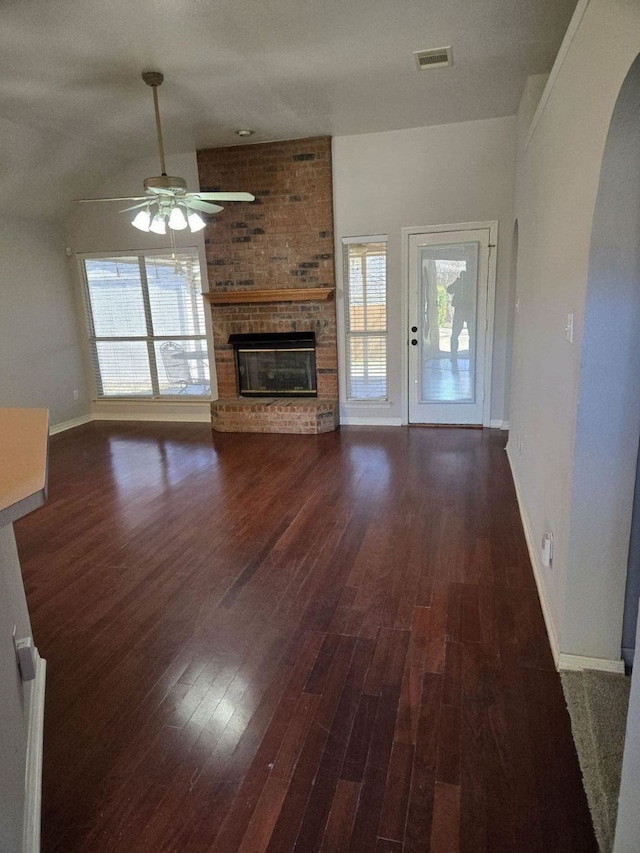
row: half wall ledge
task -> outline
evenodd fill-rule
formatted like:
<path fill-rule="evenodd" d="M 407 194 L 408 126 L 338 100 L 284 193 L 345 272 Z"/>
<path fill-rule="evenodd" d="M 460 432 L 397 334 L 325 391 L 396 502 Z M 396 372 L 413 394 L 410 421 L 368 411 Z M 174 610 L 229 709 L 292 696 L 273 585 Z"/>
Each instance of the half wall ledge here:
<path fill-rule="evenodd" d="M 319 434 L 335 430 L 339 423 L 339 407 L 337 399 L 321 399 L 272 397 L 274 398 L 241 398 L 219 399 L 211 403 L 212 425 L 213 431 L 228 432 L 247 432 L 293 434 Z"/>

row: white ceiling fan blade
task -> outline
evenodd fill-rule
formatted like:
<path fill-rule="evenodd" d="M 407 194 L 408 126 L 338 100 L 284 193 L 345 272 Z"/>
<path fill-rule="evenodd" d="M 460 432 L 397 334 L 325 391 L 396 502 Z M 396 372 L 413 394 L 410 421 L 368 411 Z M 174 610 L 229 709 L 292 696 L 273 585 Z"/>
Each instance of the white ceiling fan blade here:
<path fill-rule="evenodd" d="M 146 207 L 149 205 L 149 201 L 145 200 L 140 203 L 127 207 L 119 211 L 121 213 Z"/>
<path fill-rule="evenodd" d="M 224 209 L 223 207 L 203 201 L 197 198 L 189 197 L 185 200 L 188 207 L 209 213 L 216 213 Z"/>
<path fill-rule="evenodd" d="M 101 198 L 93 198 L 75 199 L 76 202 L 86 203 L 95 202 L 127 201 L 138 201 L 147 200 L 149 199 L 145 196 L 141 197 L 123 197 Z"/>
<path fill-rule="evenodd" d="M 247 192 L 201 192 L 193 194 L 204 200 L 211 200 L 245 202 L 255 201 L 255 196 Z"/>

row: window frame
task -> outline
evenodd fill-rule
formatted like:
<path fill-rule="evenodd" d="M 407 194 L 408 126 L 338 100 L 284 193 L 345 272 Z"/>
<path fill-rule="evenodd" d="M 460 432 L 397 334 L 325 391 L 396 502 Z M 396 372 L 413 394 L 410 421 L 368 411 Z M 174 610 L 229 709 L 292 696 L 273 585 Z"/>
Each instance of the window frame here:
<path fill-rule="evenodd" d="M 174 248 L 168 247 L 148 249 L 136 249 L 107 252 L 77 253 L 76 257 L 80 289 L 80 300 L 88 365 L 96 402 L 103 403 L 126 401 L 137 403 L 177 402 L 191 404 L 212 400 L 211 383 L 209 393 L 200 395 L 168 394 L 159 393 L 158 364 L 154 343 L 166 341 L 186 341 L 193 342 L 204 341 L 209 358 L 209 373 L 211 374 L 212 351 L 210 323 L 206 309 L 204 313 L 204 333 L 200 335 L 178 335 L 96 336 L 93 307 L 91 302 L 85 261 L 98 260 L 117 260 L 121 258 L 137 258 L 139 270 L 146 331 L 153 332 L 153 324 L 146 267 L 146 260 L 158 256 L 165 257 L 172 254 L 187 256 L 197 264 L 200 275 L 200 293 L 204 295 L 207 281 L 202 274 L 202 260 L 197 246 L 183 246 Z M 146 344 L 152 390 L 151 394 L 131 394 L 107 395 L 103 393 L 102 378 L 98 369 L 97 343 L 102 342 L 142 342 Z"/>
<path fill-rule="evenodd" d="M 342 254 L 344 319 L 345 385 L 345 403 L 350 404 L 369 404 L 374 405 L 389 402 L 389 372 L 388 349 L 389 321 L 388 286 L 388 235 L 368 235 L 368 236 L 342 237 Z M 365 246 L 371 244 L 384 244 L 384 268 L 385 272 L 384 289 L 384 310 L 385 326 L 384 330 L 366 330 L 352 331 L 350 327 L 350 314 L 351 298 L 350 287 L 351 281 L 349 259 L 350 246 L 356 245 Z M 356 339 L 363 340 L 382 337 L 385 341 L 384 375 L 386 392 L 383 396 L 367 397 L 352 395 L 351 382 L 351 341 Z M 366 283 L 363 281 L 364 293 L 366 293 Z"/>

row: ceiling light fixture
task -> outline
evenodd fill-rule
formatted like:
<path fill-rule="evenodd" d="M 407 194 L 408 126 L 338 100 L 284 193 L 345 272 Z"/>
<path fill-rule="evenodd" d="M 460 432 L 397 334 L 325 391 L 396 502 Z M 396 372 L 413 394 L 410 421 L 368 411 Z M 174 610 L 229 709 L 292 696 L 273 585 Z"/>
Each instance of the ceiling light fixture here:
<path fill-rule="evenodd" d="M 139 211 L 132 221 L 132 225 L 140 230 L 147 233 L 150 229 L 151 219 L 151 215 L 149 209 L 145 209 Z"/>
<path fill-rule="evenodd" d="M 187 228 L 188 224 L 187 220 L 180 206 L 174 206 L 169 214 L 168 225 L 174 230 L 183 230 Z"/>
<path fill-rule="evenodd" d="M 206 227 L 206 221 L 202 218 L 201 213 L 214 214 L 224 209 L 212 201 L 252 202 L 256 198 L 249 192 L 188 192 L 185 178 L 167 175 L 158 100 L 157 88 L 163 83 L 163 74 L 154 70 L 142 73 L 143 81 L 152 88 L 161 171 L 161 175 L 144 179 L 145 196 L 139 197 L 130 197 L 91 199 L 78 199 L 82 202 L 131 201 L 136 203 L 119 212 L 138 211 L 132 221 L 132 225 L 141 231 L 166 234 L 169 227 L 173 246 L 173 231 L 189 228 L 192 233 L 199 231 Z M 238 134 L 244 136 L 253 134 L 253 130 L 241 130 Z"/>
<path fill-rule="evenodd" d="M 237 136 L 244 138 L 244 137 L 248 137 L 254 134 L 255 132 L 254 130 L 250 129 L 239 129 L 235 131 L 235 132 Z"/>
<path fill-rule="evenodd" d="M 206 227 L 206 223 L 198 213 L 194 212 L 190 212 L 187 217 L 189 226 L 191 232 L 194 233 L 203 229 Z"/>

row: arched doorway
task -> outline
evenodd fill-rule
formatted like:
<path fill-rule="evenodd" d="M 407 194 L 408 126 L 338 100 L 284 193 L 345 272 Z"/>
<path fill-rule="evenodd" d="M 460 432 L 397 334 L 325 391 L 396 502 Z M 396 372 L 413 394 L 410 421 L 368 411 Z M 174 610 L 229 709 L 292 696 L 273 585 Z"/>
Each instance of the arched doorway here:
<path fill-rule="evenodd" d="M 566 597 L 567 622 L 573 626 L 576 637 L 588 630 L 596 646 L 609 646 L 611 659 L 619 658 L 616 638 L 622 635 L 623 608 L 640 426 L 640 122 L 640 56 L 633 64 L 620 91 L 612 117 L 604 153 L 592 229 L 581 354 L 578 409 L 575 435 L 570 544 L 571 561 L 566 587 L 580 592 Z"/>

